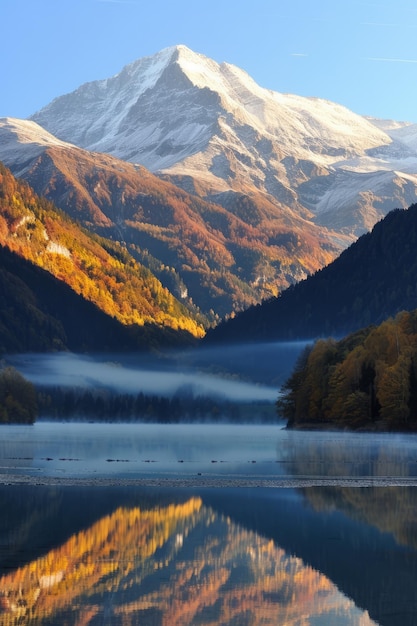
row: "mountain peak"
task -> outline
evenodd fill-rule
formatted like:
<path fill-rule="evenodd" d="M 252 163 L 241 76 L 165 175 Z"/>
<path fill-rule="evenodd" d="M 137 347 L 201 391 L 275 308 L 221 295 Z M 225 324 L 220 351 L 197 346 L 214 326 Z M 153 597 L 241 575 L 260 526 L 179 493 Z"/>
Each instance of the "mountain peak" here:
<path fill-rule="evenodd" d="M 196 58 L 200 57 L 205 58 L 204 55 L 197 53 L 185 45 L 183 44 L 179 44 L 167 48 L 164 50 L 171 50 L 174 56 L 175 54 L 178 59 Z"/>
<path fill-rule="evenodd" d="M 195 52 L 183 45 L 180 45 L 175 48 L 175 52 L 173 56 L 176 62 L 194 85 L 198 87 L 204 87 L 209 86 L 213 88 L 217 82 L 216 78 L 219 72 L 219 64 L 201 54 Z"/>
<path fill-rule="evenodd" d="M 413 175 L 417 160 L 416 142 L 409 129 L 386 129 L 336 103 L 320 99 L 280 93 L 263 88 L 244 71 L 227 62 L 219 63 L 182 45 L 176 45 L 127 65 L 116 76 L 84 85 L 72 93 L 58 98 L 31 118 L 59 138 L 91 151 L 108 153 L 117 158 L 142 165 L 154 172 L 161 172 L 183 182 L 186 176 L 199 181 L 207 196 L 232 190 L 247 193 L 264 193 L 298 211 L 301 203 L 305 209 L 318 215 L 322 225 L 326 225 L 334 205 L 340 212 L 354 205 L 371 211 L 371 219 L 364 224 L 368 229 L 381 213 L 373 207 L 367 191 L 369 184 L 367 176 L 379 177 L 379 188 L 385 187 L 383 205 L 388 208 L 397 176 L 391 172 L 391 161 L 396 160 L 392 172 L 401 171 L 404 164 Z M 354 185 L 347 181 L 345 189 L 340 182 L 352 180 L 352 172 L 357 174 Z M 314 171 L 317 184 L 307 184 Z M 403 205 L 414 202 L 414 194 Z"/>
<path fill-rule="evenodd" d="M 241 129 L 252 127 L 255 135 L 275 143 L 277 156 L 296 153 L 297 158 L 314 160 L 320 165 L 333 165 L 335 150 L 339 161 L 391 142 L 386 134 L 368 121 L 339 105 L 332 103 L 273 92 L 258 85 L 246 72 L 228 63 L 219 63 L 182 45 L 175 45 L 164 49 L 152 56 L 144 57 L 126 66 L 113 77 L 83 85 L 72 93 L 57 98 L 31 118 L 59 138 L 87 149 L 108 152 L 117 157 L 144 165 L 154 171 L 164 170 L 205 149 L 216 132 L 215 142 L 234 142 L 241 153 Z M 259 155 L 251 156 L 259 163 Z M 205 92 L 197 96 L 197 89 Z"/>

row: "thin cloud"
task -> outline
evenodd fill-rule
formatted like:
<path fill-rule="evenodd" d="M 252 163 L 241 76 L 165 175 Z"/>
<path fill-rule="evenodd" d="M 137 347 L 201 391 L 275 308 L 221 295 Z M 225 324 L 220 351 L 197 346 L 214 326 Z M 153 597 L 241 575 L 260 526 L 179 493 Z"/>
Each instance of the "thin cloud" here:
<path fill-rule="evenodd" d="M 299 57 L 308 57 L 308 54 L 302 53 L 291 53 L 290 56 Z"/>
<path fill-rule="evenodd" d="M 374 57 L 366 57 L 364 60 L 375 62 L 399 63 L 412 64 L 417 64 L 417 59 L 406 59 L 396 58 Z"/>
<path fill-rule="evenodd" d="M 407 24 L 393 23 L 375 22 L 371 21 L 369 22 L 360 22 L 361 27 L 362 26 L 374 26 L 379 27 L 398 28 L 416 28 L 417 26 L 416 24 Z"/>
<path fill-rule="evenodd" d="M 369 26 L 388 27 L 398 27 L 403 26 L 397 23 L 391 23 L 377 22 L 373 22 L 369 21 L 371 22 L 360 22 L 360 25 L 365 26 Z"/>
<path fill-rule="evenodd" d="M 139 4 L 134 0 L 95 0 L 96 3 L 102 3 L 121 4 Z"/>

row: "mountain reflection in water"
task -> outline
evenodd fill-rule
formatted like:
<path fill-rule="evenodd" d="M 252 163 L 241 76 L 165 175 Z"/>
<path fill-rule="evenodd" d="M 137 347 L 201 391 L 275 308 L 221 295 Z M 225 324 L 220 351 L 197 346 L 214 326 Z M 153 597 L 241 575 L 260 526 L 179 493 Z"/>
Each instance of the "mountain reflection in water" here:
<path fill-rule="evenodd" d="M 417 488 L 417 437 L 387 434 L 298 432 L 283 430 L 279 426 L 175 425 L 168 427 L 141 424 L 115 425 L 39 423 L 32 427 L 3 427 L 0 445 L 0 626 L 167 625 L 251 626 L 262 623 L 287 626 L 365 626 L 376 622 L 380 626 L 417 626 Z"/>
<path fill-rule="evenodd" d="M 1 601 L 0 624 L 6 626 L 29 624 L 91 625 L 106 624 L 129 626 L 135 624 L 181 626 L 192 624 L 295 626 L 301 624 L 343 626 L 347 624 L 362 626 L 374 624 L 366 612 L 356 607 L 330 580 L 298 558 L 287 553 L 274 542 L 233 522 L 228 516 L 217 513 L 198 496 L 190 496 L 185 501 L 151 506 L 144 501 L 144 506 L 121 506 L 30 561 L 6 573 L 4 567 L 0 578 Z"/>

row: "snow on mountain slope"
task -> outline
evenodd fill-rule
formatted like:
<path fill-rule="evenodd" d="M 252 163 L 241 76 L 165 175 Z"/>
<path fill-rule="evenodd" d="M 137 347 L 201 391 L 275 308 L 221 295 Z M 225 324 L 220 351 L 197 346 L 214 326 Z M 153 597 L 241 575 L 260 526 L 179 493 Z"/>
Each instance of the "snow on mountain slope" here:
<path fill-rule="evenodd" d="M 129 64 L 112 78 L 85 84 L 74 92 L 57 98 L 31 118 L 59 138 L 90 150 L 108 153 L 121 159 L 143 165 L 149 169 L 173 180 L 180 186 L 209 198 L 232 191 L 252 196 L 262 194 L 275 204 L 278 213 L 284 206 L 300 215 L 327 215 L 326 224 L 356 236 L 371 226 L 389 210 L 398 206 L 407 206 L 417 170 L 417 126 L 362 117 L 342 106 L 325 100 L 275 92 L 261 87 L 244 71 L 227 63 L 220 64 L 183 46 L 175 46 Z M 343 197 L 333 186 L 340 177 L 345 181 Z M 380 198 L 380 171 L 386 171 L 383 194 Z M 397 172 L 405 172 L 407 184 Z"/>
<path fill-rule="evenodd" d="M 238 130 L 247 126 L 271 141 L 278 141 L 283 154 L 296 154 L 300 158 L 312 158 L 328 164 L 339 158 L 390 142 L 390 138 L 382 131 L 362 117 L 337 104 L 323 100 L 276 93 L 258 86 L 244 71 L 227 63 L 219 64 L 182 46 L 176 46 L 126 66 L 120 73 L 110 79 L 88 83 L 72 93 L 56 99 L 32 118 L 58 137 L 89 149 L 110 152 L 129 161 L 136 160 L 152 170 L 164 169 L 196 152 L 196 139 L 203 136 L 206 141 L 222 131 L 217 127 L 220 120 L 239 138 Z M 172 159 L 166 159 L 168 145 L 172 148 Z"/>
<path fill-rule="evenodd" d="M 36 123 L 35 122 L 13 118 L 0 118 L 0 130 L 1 134 L 0 151 L 0 160 L 8 164 L 9 167 L 16 167 L 15 172 L 17 176 L 21 176 L 27 162 L 43 153 L 46 147 L 60 146 L 63 147 L 71 147 L 69 144 L 58 139 Z"/>
<path fill-rule="evenodd" d="M 365 173 L 357 173 L 342 169 L 337 169 L 328 176 L 322 178 L 320 187 L 319 179 L 306 183 L 299 188 L 299 196 L 304 205 L 313 207 L 316 215 L 315 222 L 332 229 L 351 232 L 360 235 L 364 230 L 371 230 L 375 223 L 380 220 L 382 215 L 386 215 L 393 207 L 408 206 L 417 202 L 417 175 L 408 175 L 402 172 L 378 170 Z M 333 210 L 337 206 L 337 213 Z"/>
<path fill-rule="evenodd" d="M 389 131 L 390 136 L 408 147 L 413 151 L 417 151 L 417 124 L 412 124 L 404 127 L 400 127 Z"/>

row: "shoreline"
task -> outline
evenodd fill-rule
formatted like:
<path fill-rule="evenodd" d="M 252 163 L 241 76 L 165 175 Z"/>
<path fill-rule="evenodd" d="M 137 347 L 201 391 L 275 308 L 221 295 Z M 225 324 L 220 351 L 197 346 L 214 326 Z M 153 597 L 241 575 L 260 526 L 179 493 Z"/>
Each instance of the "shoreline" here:
<path fill-rule="evenodd" d="M 331 487 L 417 487 L 417 477 L 397 477 L 383 476 L 371 477 L 367 476 L 349 477 L 300 476 L 296 477 L 246 478 L 227 477 L 220 479 L 207 476 L 181 477 L 172 478 L 160 477 L 131 478 L 89 477 L 67 477 L 47 476 L 43 477 L 27 475 L 0 474 L 0 487 L 17 487 L 21 486 L 46 487 L 50 486 L 69 487 L 142 487 L 165 488 L 208 488 L 212 489 L 235 488 L 280 488 Z"/>
<path fill-rule="evenodd" d="M 394 429 L 381 420 L 378 422 L 369 422 L 369 424 L 362 424 L 355 427 L 344 424 L 344 425 L 331 422 L 317 422 L 305 421 L 290 425 L 287 423 L 284 429 L 289 431 L 334 432 L 359 433 L 370 434 L 370 433 L 381 434 L 404 434 L 417 435 L 417 427 L 413 429 L 409 428 L 398 428 Z"/>

